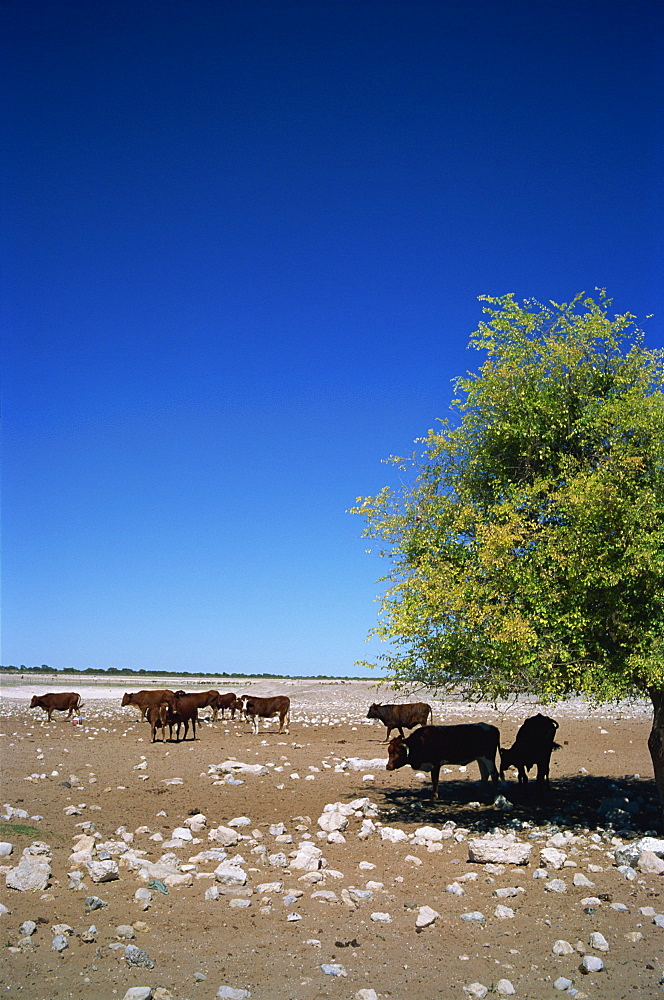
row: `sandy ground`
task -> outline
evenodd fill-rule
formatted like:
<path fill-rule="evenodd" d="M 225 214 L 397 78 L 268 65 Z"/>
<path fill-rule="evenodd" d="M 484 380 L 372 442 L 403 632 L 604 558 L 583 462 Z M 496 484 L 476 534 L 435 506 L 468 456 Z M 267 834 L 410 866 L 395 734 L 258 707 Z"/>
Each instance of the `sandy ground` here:
<path fill-rule="evenodd" d="M 4 685 L 2 692 L 2 802 L 30 816 L 0 823 L 0 840 L 13 843 L 13 855 L 0 859 L 3 873 L 17 864 L 22 850 L 36 839 L 50 846 L 53 878 L 45 892 L 19 892 L 0 885 L 4 933 L 1 981 L 3 995 L 38 1000 L 123 998 L 129 986 L 150 986 L 162 1000 L 213 1000 L 221 986 L 248 991 L 255 1000 L 346 1000 L 371 989 L 380 997 L 463 1000 L 465 987 L 477 982 L 491 989 L 503 978 L 512 982 L 516 996 L 532 1000 L 564 996 L 552 986 L 560 975 L 573 981 L 578 997 L 639 998 L 661 996 L 660 977 L 664 971 L 664 933 L 641 908 L 664 912 L 662 876 L 642 874 L 630 882 L 614 866 L 615 830 L 607 830 L 596 810 L 605 797 L 627 797 L 635 810 L 629 832 L 617 830 L 621 843 L 659 830 L 658 813 L 647 744 L 651 716 L 645 703 L 593 711 L 578 701 L 545 708 L 559 723 L 560 750 L 552 758 L 550 793 L 539 796 L 532 782 L 525 794 L 512 777 L 499 789 L 514 805 L 508 813 L 482 800 L 476 764 L 442 775 L 439 802 L 430 802 L 428 780 L 411 770 L 348 769 L 346 758 L 386 759 L 385 727 L 364 717 L 371 701 L 401 700 L 367 682 L 271 681 L 226 683 L 221 689 L 291 696 L 291 733 L 278 735 L 274 723 L 254 736 L 245 722 L 201 723 L 196 741 L 151 744 L 149 729 L 133 709 L 120 707 L 122 693 L 141 685 L 95 686 L 65 684 L 84 695 L 82 726 L 28 708 L 30 696 L 63 686 L 30 682 Z M 143 912 L 133 893 L 146 883 L 118 857 L 119 879 L 95 885 L 84 872 L 84 888 L 70 888 L 70 854 L 81 823 L 93 823 L 103 842 L 128 840 L 152 862 L 169 853 L 191 870 L 191 885 L 153 893 L 150 908 Z M 342 843 L 328 843 L 316 823 L 326 804 L 367 797 L 379 808 L 374 822 L 412 834 L 424 824 L 453 831 L 434 851 L 413 843 L 381 841 L 380 829 L 360 839 L 361 818 L 351 818 Z M 229 856 L 241 854 L 249 880 L 241 892 L 206 901 L 219 860 L 188 861 L 216 844 L 208 840 L 209 831 L 240 816 L 250 820 Z M 487 720 L 500 726 L 503 745 L 509 745 L 522 720 L 539 709 L 535 705 L 477 706 L 431 700 L 435 723 Z M 498 828 L 534 844 L 530 865 L 489 868 L 468 861 L 468 838 Z M 567 883 L 564 895 L 545 891 L 546 879 L 533 879 L 541 850 L 555 830 L 574 835 L 565 850 L 572 865 L 548 874 Z M 314 885 L 298 869 L 271 865 L 268 856 L 294 851 L 308 834 L 327 862 Z M 154 969 L 128 967 L 116 927 L 134 924 L 134 942 L 154 961 Z M 268 767 L 265 775 L 240 775 L 229 785 L 209 768 L 231 759 Z M 191 845 L 167 847 L 174 829 L 199 812 L 206 816 L 206 827 Z M 74 930 L 63 953 L 52 951 L 52 926 L 65 923 Z M 578 970 L 583 950 L 604 960 L 602 972 L 585 976 Z M 430 906 L 440 914 L 432 925 L 418 931 L 416 920 L 420 906 Z M 26 919 L 38 923 L 28 945 L 19 946 L 19 928 Z M 590 934 L 602 932 L 610 948 L 603 954 L 590 946 Z M 572 943 L 574 954 L 559 957 L 551 949 L 559 938 Z M 88 913 L 84 898 L 99 895 L 107 906 Z M 461 913 L 483 912 L 484 924 L 467 923 Z M 522 888 L 526 891 L 501 899 L 494 894 L 500 888 Z M 593 888 L 573 886 L 575 873 L 586 874 Z M 498 904 L 508 905 L 515 915 L 504 919 L 494 915 Z M 357 900 L 346 890 L 367 888 L 374 896 Z M 80 936 L 94 923 L 97 939 L 87 944 Z M 324 964 L 340 965 L 345 975 L 325 974 Z M 461 879 L 462 896 L 445 889 Z M 273 825 L 281 823 L 286 831 L 278 841 Z M 275 881 L 281 888 L 257 889 Z"/>

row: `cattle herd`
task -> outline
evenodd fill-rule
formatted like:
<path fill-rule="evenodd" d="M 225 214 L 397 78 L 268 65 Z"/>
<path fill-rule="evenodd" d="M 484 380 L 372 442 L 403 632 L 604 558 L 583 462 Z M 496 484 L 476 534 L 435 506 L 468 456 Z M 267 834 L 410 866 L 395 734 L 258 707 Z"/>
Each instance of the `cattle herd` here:
<path fill-rule="evenodd" d="M 432 798 L 437 799 L 440 770 L 444 764 L 464 765 L 477 760 L 483 787 L 491 780 L 495 786 L 511 766 L 517 768 L 519 784 L 528 784 L 527 772 L 537 766 L 536 780 L 540 787 L 548 785 L 551 753 L 561 746 L 554 740 L 559 723 L 541 713 L 526 719 L 518 731 L 511 748 L 500 747 L 500 732 L 496 726 L 484 722 L 452 725 L 429 725 L 433 713 L 429 704 L 420 702 L 408 704 L 371 704 L 366 718 L 380 720 L 387 729 L 388 757 L 386 769 L 391 771 L 407 765 L 414 769 L 431 773 Z M 286 696 L 262 697 L 211 690 L 193 693 L 160 689 L 124 693 L 121 706 L 135 706 L 151 726 L 152 743 L 156 741 L 158 729 L 164 742 L 166 726 L 171 740 L 180 741 L 180 731 L 183 726 L 183 740 L 187 738 L 190 723 L 194 740 L 199 710 L 210 707 L 213 721 L 228 710 L 232 719 L 237 713 L 251 724 L 254 734 L 258 733 L 259 719 L 279 718 L 279 733 L 289 733 L 290 699 Z M 30 707 L 46 710 L 50 723 L 53 711 L 68 711 L 67 720 L 82 707 L 81 696 L 74 691 L 33 696 Z M 392 730 L 398 730 L 399 735 L 390 740 Z M 413 730 L 409 736 L 404 736 L 404 729 Z M 499 770 L 496 765 L 498 755 L 500 763 Z"/>

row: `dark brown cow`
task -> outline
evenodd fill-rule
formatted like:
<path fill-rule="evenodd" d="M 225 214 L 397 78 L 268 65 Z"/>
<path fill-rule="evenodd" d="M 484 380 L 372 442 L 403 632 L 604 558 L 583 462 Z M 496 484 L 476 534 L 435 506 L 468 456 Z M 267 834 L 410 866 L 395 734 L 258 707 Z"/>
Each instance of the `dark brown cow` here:
<path fill-rule="evenodd" d="M 49 723 L 51 720 L 53 710 L 63 711 L 68 711 L 67 720 L 71 718 L 73 712 L 79 709 L 82 703 L 80 694 L 73 692 L 60 692 L 56 693 L 47 693 L 41 696 L 33 695 L 29 708 L 34 708 L 38 707 L 47 712 Z"/>
<path fill-rule="evenodd" d="M 394 704 L 379 704 L 375 703 L 370 706 L 367 716 L 368 719 L 379 719 L 387 728 L 386 742 L 388 743 L 392 729 L 398 729 L 400 736 L 404 737 L 403 728 L 412 729 L 418 726 L 424 726 L 432 715 L 431 707 L 426 703 Z"/>
<path fill-rule="evenodd" d="M 176 695 L 173 700 L 169 702 L 169 711 L 167 719 L 167 724 L 172 725 L 176 725 L 176 741 L 180 741 L 180 725 L 184 724 L 184 731 L 183 740 L 186 740 L 190 722 L 192 723 L 193 735 L 193 739 L 196 740 L 196 724 L 198 720 L 198 712 L 197 695 L 188 694 Z"/>
<path fill-rule="evenodd" d="M 225 716 L 225 710 L 229 709 L 232 718 L 234 719 L 237 705 L 237 698 L 235 692 L 230 692 L 222 694 L 218 694 L 217 698 L 211 705 L 213 711 L 212 720 L 216 722 L 218 715 L 218 711 L 221 710 L 221 714 L 222 720 Z"/>
<path fill-rule="evenodd" d="M 212 707 L 212 719 L 216 721 L 216 711 L 215 706 L 218 700 L 221 696 L 218 690 L 211 689 L 203 692 L 194 692 L 188 693 L 183 690 L 179 690 L 175 692 L 175 697 L 178 698 L 186 695 L 189 698 L 194 699 L 198 709 Z"/>
<path fill-rule="evenodd" d="M 561 746 L 553 741 L 559 724 L 554 720 L 540 713 L 525 720 L 519 729 L 514 743 L 510 749 L 500 749 L 500 778 L 504 778 L 504 772 L 513 765 L 518 768 L 518 782 L 524 785 L 528 783 L 527 771 L 537 764 L 536 782 L 540 785 L 549 784 L 550 754 Z"/>
<path fill-rule="evenodd" d="M 147 720 L 151 725 L 151 737 L 153 744 L 156 740 L 156 730 L 161 727 L 162 737 L 162 742 L 165 742 L 165 726 L 169 725 L 169 740 L 172 739 L 173 718 L 170 709 L 170 702 L 164 701 L 157 704 L 150 705 L 147 710 Z"/>
<path fill-rule="evenodd" d="M 164 701 L 172 700 L 175 696 L 174 692 L 168 689 L 160 690 L 142 690 L 135 693 L 126 692 L 122 697 L 121 707 L 129 706 L 133 706 L 139 709 L 141 713 L 141 721 L 145 719 L 149 707 Z"/>
<path fill-rule="evenodd" d="M 486 788 L 490 776 L 495 785 L 498 780 L 495 760 L 500 740 L 499 730 L 495 726 L 483 723 L 435 726 L 428 725 L 418 729 L 406 738 L 396 736 L 389 744 L 387 770 L 394 770 L 407 764 L 414 769 L 431 772 L 432 798 L 437 799 L 440 769 L 443 764 L 465 765 L 476 760 L 479 766 L 482 783 Z"/>
<path fill-rule="evenodd" d="M 254 734 L 258 734 L 258 719 L 279 716 L 279 733 L 289 732 L 290 712 L 290 699 L 286 696 L 262 697 L 244 695 L 239 699 L 242 705 L 242 710 L 247 720 L 252 721 Z M 284 721 L 287 727 L 284 731 Z"/>

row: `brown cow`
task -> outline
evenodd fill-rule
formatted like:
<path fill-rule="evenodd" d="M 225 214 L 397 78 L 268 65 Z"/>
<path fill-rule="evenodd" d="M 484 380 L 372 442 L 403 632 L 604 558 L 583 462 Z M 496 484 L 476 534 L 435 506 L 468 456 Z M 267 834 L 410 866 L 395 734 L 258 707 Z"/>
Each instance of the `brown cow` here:
<path fill-rule="evenodd" d="M 221 710 L 221 716 L 223 720 L 225 716 L 225 710 L 229 709 L 231 714 L 231 718 L 235 719 L 235 713 L 237 705 L 237 698 L 235 692 L 229 692 L 224 694 L 218 694 L 217 699 L 210 703 L 213 711 L 212 721 L 217 721 L 218 711 Z"/>
<path fill-rule="evenodd" d="M 196 724 L 198 720 L 198 707 L 196 694 L 176 694 L 174 698 L 169 704 L 169 711 L 167 720 L 167 724 L 177 726 L 176 731 L 176 741 L 180 741 L 180 725 L 184 723 L 184 733 L 183 740 L 186 740 L 190 721 L 192 723 L 193 735 L 193 739 L 196 740 Z"/>
<path fill-rule="evenodd" d="M 254 734 L 258 734 L 258 718 L 271 718 L 278 715 L 279 719 L 279 733 L 284 732 L 284 721 L 286 725 L 285 733 L 289 733 L 290 711 L 290 700 L 287 696 L 263 697 L 245 695 L 240 697 L 241 707 L 246 719 L 252 721 Z"/>
<path fill-rule="evenodd" d="M 135 693 L 126 692 L 122 697 L 121 708 L 130 705 L 139 709 L 141 713 L 141 717 L 138 721 L 145 719 L 149 707 L 164 701 L 172 700 L 175 696 L 174 692 L 168 689 L 160 690 L 142 690 Z"/>
<path fill-rule="evenodd" d="M 73 692 L 59 692 L 57 693 L 48 693 L 42 696 L 33 695 L 30 705 L 30 708 L 40 707 L 47 712 L 49 722 L 51 721 L 51 717 L 54 710 L 63 711 L 68 711 L 67 721 L 69 720 L 74 712 L 80 708 L 82 703 L 80 694 Z"/>
<path fill-rule="evenodd" d="M 173 718 L 170 709 L 170 702 L 164 701 L 157 704 L 150 705 L 147 710 L 147 720 L 151 725 L 151 737 L 153 744 L 156 740 L 156 732 L 157 728 L 161 728 L 162 736 L 162 742 L 165 742 L 165 726 L 169 725 L 169 740 L 172 739 Z"/>
<path fill-rule="evenodd" d="M 368 719 L 379 719 L 387 728 L 386 742 L 389 742 L 390 734 L 393 729 L 398 729 L 400 736 L 404 737 L 403 728 L 413 729 L 417 726 L 424 726 L 432 715 L 431 707 L 426 703 L 394 704 L 379 704 L 375 703 L 370 706 L 367 716 Z"/>
<path fill-rule="evenodd" d="M 175 692 L 175 697 L 178 698 L 186 695 L 186 696 L 195 700 L 198 709 L 212 707 L 212 720 L 216 721 L 216 711 L 215 706 L 218 700 L 221 696 L 218 690 L 211 689 L 203 692 L 194 692 L 188 693 L 183 690 L 179 690 Z"/>

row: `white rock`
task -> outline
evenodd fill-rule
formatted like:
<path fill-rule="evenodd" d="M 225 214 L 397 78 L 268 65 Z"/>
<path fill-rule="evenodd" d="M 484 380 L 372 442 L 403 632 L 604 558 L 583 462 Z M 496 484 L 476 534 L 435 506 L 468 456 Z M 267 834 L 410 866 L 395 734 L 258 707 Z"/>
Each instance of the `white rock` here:
<path fill-rule="evenodd" d="M 507 979 L 503 978 L 498 980 L 494 988 L 499 995 L 505 996 L 514 995 L 516 991 L 512 983 Z"/>
<path fill-rule="evenodd" d="M 178 827 L 174 829 L 172 836 L 174 840 L 175 839 L 185 842 L 185 843 L 193 841 L 193 835 L 191 829 L 187 827 Z"/>
<path fill-rule="evenodd" d="M 552 951 L 555 955 L 564 956 L 574 954 L 575 950 L 569 942 L 563 939 L 556 940 L 552 947 Z"/>
<path fill-rule="evenodd" d="M 559 879 L 552 879 L 544 884 L 544 890 L 560 894 L 567 892 L 567 885 L 563 880 Z"/>
<path fill-rule="evenodd" d="M 359 989 L 356 993 L 353 1000 L 378 1000 L 378 995 L 375 990 L 371 989 Z"/>
<path fill-rule="evenodd" d="M 424 826 L 415 830 L 413 841 L 414 844 L 425 844 L 429 842 L 438 842 L 442 841 L 443 837 L 442 831 L 437 828 L 429 826 Z"/>
<path fill-rule="evenodd" d="M 421 928 L 426 927 L 434 923 L 434 922 L 440 915 L 439 913 L 429 906 L 426 905 L 419 907 L 416 922 L 416 926 Z"/>
<path fill-rule="evenodd" d="M 653 852 L 644 849 L 639 856 L 637 862 L 637 867 L 639 871 L 645 874 L 655 874 L 660 875 L 664 873 L 664 860 L 659 856 Z"/>
<path fill-rule="evenodd" d="M 152 1000 L 153 995 L 151 987 L 132 987 L 127 990 L 124 996 L 123 1000 Z"/>
<path fill-rule="evenodd" d="M 318 819 L 318 825 L 324 832 L 329 834 L 335 831 L 345 830 L 348 825 L 348 816 L 337 810 L 325 812 Z"/>
<path fill-rule="evenodd" d="M 349 757 L 344 759 L 342 767 L 352 771 L 360 771 L 383 770 L 387 763 L 387 759 L 383 758 L 365 759 Z"/>
<path fill-rule="evenodd" d="M 563 867 L 563 865 L 567 858 L 567 855 L 563 852 L 554 848 L 545 848 L 540 851 L 540 858 L 543 866 L 557 870 Z"/>
<path fill-rule="evenodd" d="M 605 937 L 599 932 L 594 932 L 590 934 L 589 943 L 592 948 L 604 952 L 609 952 L 609 945 Z"/>
<path fill-rule="evenodd" d="M 575 873 L 573 877 L 573 885 L 577 887 L 593 888 L 595 884 L 590 880 L 582 873 Z"/>
<path fill-rule="evenodd" d="M 528 864 L 532 850 L 532 844 L 518 842 L 513 837 L 489 836 L 481 838 L 473 838 L 468 841 L 469 860 L 478 863 L 496 863 L 522 865 Z"/>
<path fill-rule="evenodd" d="M 467 922 L 481 924 L 482 926 L 485 922 L 484 914 L 479 911 L 469 911 L 471 912 L 464 913 L 460 915 L 461 919 Z"/>
<path fill-rule="evenodd" d="M 248 1000 L 251 996 L 250 991 L 243 989 L 238 989 L 227 986 L 223 986 L 218 989 L 216 996 L 219 1000 Z"/>
<path fill-rule="evenodd" d="M 0 842 L 0 857 L 6 857 L 12 854 L 13 850 L 13 845 L 8 842 Z"/>
<path fill-rule="evenodd" d="M 347 972 L 343 965 L 339 963 L 328 963 L 321 965 L 322 971 L 327 975 L 342 977 L 347 977 Z"/>
<path fill-rule="evenodd" d="M 456 895 L 462 895 L 466 892 L 461 885 L 457 882 L 453 882 L 445 887 L 445 892 Z"/>
<path fill-rule="evenodd" d="M 582 972 L 586 974 L 595 973 L 604 970 L 604 964 L 602 960 L 595 956 L 589 956 L 587 955 L 583 957 L 580 968 Z"/>
<path fill-rule="evenodd" d="M 463 990 L 466 994 L 479 1000 L 484 1000 L 482 999 L 488 995 L 488 988 L 482 984 L 478 983 L 474 983 L 463 987 Z"/>
<path fill-rule="evenodd" d="M 94 859 L 87 862 L 85 866 L 92 881 L 96 883 L 101 883 L 115 880 L 119 878 L 119 871 L 117 862 L 112 859 L 104 860 Z"/>
<path fill-rule="evenodd" d="M 383 912 L 374 912 L 370 914 L 370 919 L 375 922 L 391 923 L 392 919 L 389 913 Z"/>
<path fill-rule="evenodd" d="M 509 919 L 515 917 L 515 911 L 509 907 L 502 904 L 500 904 L 495 908 L 494 914 L 497 918 L 502 919 Z"/>
<path fill-rule="evenodd" d="M 556 979 L 553 984 L 554 988 L 560 991 L 565 991 L 573 986 L 573 981 L 565 977 L 560 976 Z"/>
<path fill-rule="evenodd" d="M 240 836 L 236 829 L 226 826 L 221 825 L 209 831 L 208 835 L 208 839 L 213 842 L 219 843 L 224 847 L 231 847 L 236 845 L 239 841 Z"/>
<path fill-rule="evenodd" d="M 51 874 L 51 867 L 48 859 L 43 857 L 34 857 L 27 855 L 22 855 L 18 865 L 7 872 L 5 878 L 6 887 L 22 891 L 44 891 L 48 885 Z"/>
<path fill-rule="evenodd" d="M 381 827 L 380 832 L 381 840 L 393 843 L 400 843 L 408 840 L 407 834 L 402 830 L 389 827 Z"/>
<path fill-rule="evenodd" d="M 228 862 L 222 862 L 214 871 L 215 880 L 224 885 L 235 886 L 241 886 L 246 884 L 248 876 L 246 872 L 238 865 L 229 864 Z"/>

